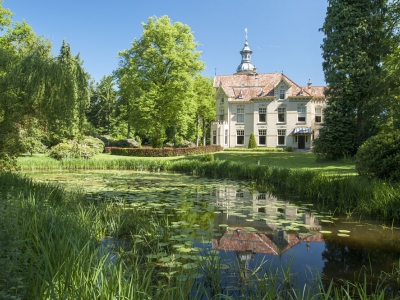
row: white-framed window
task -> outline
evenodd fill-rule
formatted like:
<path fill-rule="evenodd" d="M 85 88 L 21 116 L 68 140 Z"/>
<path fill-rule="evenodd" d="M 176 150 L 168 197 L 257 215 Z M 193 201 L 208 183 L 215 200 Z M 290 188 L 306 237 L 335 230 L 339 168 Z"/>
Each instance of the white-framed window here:
<path fill-rule="evenodd" d="M 244 130 L 237 130 L 237 145 L 244 145 Z"/>
<path fill-rule="evenodd" d="M 278 122 L 286 122 L 286 108 L 284 107 L 279 107 L 278 110 Z"/>
<path fill-rule="evenodd" d="M 224 97 L 222 94 L 220 98 L 220 103 L 223 104 L 224 102 Z"/>
<path fill-rule="evenodd" d="M 257 200 L 266 200 L 266 194 L 264 193 L 260 193 L 259 195 L 258 193 Z"/>
<path fill-rule="evenodd" d="M 278 129 L 278 145 L 285 145 L 286 131 L 285 129 Z"/>
<path fill-rule="evenodd" d="M 259 143 L 257 144 L 262 145 L 266 145 L 266 140 L 267 130 L 263 129 L 260 129 L 258 130 L 259 134 Z"/>
<path fill-rule="evenodd" d="M 259 108 L 259 122 L 265 123 L 267 121 L 266 118 L 266 108 Z"/>
<path fill-rule="evenodd" d="M 318 123 L 322 122 L 322 108 L 315 108 L 315 122 Z"/>
<path fill-rule="evenodd" d="M 219 119 L 220 121 L 224 121 L 225 119 L 224 109 L 220 109 L 220 115 Z"/>
<path fill-rule="evenodd" d="M 212 135 L 212 144 L 214 144 L 214 146 L 217 142 L 217 131 L 215 130 L 213 130 Z"/>
<path fill-rule="evenodd" d="M 237 108 L 237 123 L 244 123 L 244 108 Z"/>
<path fill-rule="evenodd" d="M 279 99 L 285 99 L 285 89 L 281 87 L 279 91 Z"/>
<path fill-rule="evenodd" d="M 228 131 L 227 128 L 225 131 L 224 142 L 226 146 L 228 143 Z"/>
<path fill-rule="evenodd" d="M 298 122 L 305 122 L 306 120 L 306 107 L 304 106 L 300 106 L 297 108 L 298 116 Z"/>
<path fill-rule="evenodd" d="M 243 198 L 244 197 L 244 193 L 241 191 L 236 191 L 236 197 L 239 198 Z"/>

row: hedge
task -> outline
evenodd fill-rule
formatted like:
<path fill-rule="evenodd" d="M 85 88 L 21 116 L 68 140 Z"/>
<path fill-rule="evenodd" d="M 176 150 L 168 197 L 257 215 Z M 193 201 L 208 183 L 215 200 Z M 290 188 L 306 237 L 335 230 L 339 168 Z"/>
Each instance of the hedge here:
<path fill-rule="evenodd" d="M 105 147 L 105 152 L 114 155 L 128 156 L 149 157 L 161 157 L 184 156 L 209 153 L 221 151 L 224 149 L 220 146 L 198 146 L 200 147 L 176 148 L 132 148 L 110 147 Z"/>
<path fill-rule="evenodd" d="M 250 148 L 239 147 L 235 148 L 224 148 L 224 151 L 239 152 L 284 152 L 285 150 L 285 148 L 270 148 L 264 147 Z"/>

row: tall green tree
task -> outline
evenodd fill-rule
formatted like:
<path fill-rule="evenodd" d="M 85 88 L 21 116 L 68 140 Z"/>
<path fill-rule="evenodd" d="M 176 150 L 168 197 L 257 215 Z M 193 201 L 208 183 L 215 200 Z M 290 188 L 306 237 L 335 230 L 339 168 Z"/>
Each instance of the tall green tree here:
<path fill-rule="evenodd" d="M 375 122 L 381 115 L 383 108 L 382 103 L 378 101 L 379 86 L 384 74 L 382 67 L 383 58 L 390 53 L 392 40 L 394 32 L 389 23 L 389 5 L 387 0 L 328 0 L 328 6 L 325 21 L 321 30 L 325 35 L 322 46 L 323 54 L 323 68 L 328 86 L 326 93 L 329 105 L 324 112 L 324 123 L 319 136 L 315 141 L 314 151 L 319 155 L 331 159 L 337 159 L 347 155 L 354 155 L 361 144 L 370 136 L 376 133 L 378 129 Z"/>
<path fill-rule="evenodd" d="M 111 135 L 112 117 L 116 107 L 117 99 L 117 92 L 114 77 L 110 75 L 103 77 L 97 85 L 91 87 L 90 105 L 88 110 L 86 114 L 88 120 L 97 130 L 99 134 L 104 134 Z"/>
<path fill-rule="evenodd" d="M 204 77 L 199 75 L 200 76 L 196 76 L 194 83 L 194 94 L 196 105 L 195 121 L 196 143 L 197 147 L 199 144 L 201 136 L 203 139 L 203 145 L 206 145 L 206 138 L 207 134 L 210 130 L 211 122 L 215 120 L 215 90 L 213 87 L 213 79 L 208 77 Z"/>
<path fill-rule="evenodd" d="M 147 24 L 142 24 L 144 29 L 140 39 L 132 41 L 131 48 L 119 53 L 120 65 L 116 73 L 118 78 L 122 96 L 129 99 L 132 112 L 130 122 L 134 128 L 141 132 L 145 132 L 151 137 L 153 147 L 162 147 L 166 134 L 166 128 L 173 128 L 182 135 L 187 131 L 189 125 L 192 121 L 196 106 L 193 99 L 193 78 L 205 67 L 200 60 L 200 52 L 196 50 L 198 44 L 194 39 L 189 27 L 179 22 L 172 23 L 168 16 L 163 16 L 159 18 L 153 17 L 149 18 Z"/>
<path fill-rule="evenodd" d="M 5 32 L 0 38 L 0 156 L 6 160 L 14 158 L 25 149 L 21 144 L 20 127 L 35 122 L 24 122 L 28 118 L 37 118 L 41 126 L 53 137 L 71 136 L 79 131 L 84 121 L 84 109 L 88 101 L 87 83 L 88 75 L 84 72 L 79 56 L 73 56 L 67 43 L 63 43 L 59 56 L 54 56 L 51 52 L 51 42 L 36 36 L 31 27 L 25 22 L 12 24 L 8 11 L 3 9 L 0 1 L 0 28 Z"/>

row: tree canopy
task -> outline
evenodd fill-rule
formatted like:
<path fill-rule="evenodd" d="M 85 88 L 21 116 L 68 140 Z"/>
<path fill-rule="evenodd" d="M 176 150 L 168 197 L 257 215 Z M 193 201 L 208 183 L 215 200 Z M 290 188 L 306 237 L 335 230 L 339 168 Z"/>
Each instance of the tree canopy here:
<path fill-rule="evenodd" d="M 196 119 L 195 123 L 196 127 L 196 144 L 198 147 L 200 137 L 203 137 L 203 145 L 206 146 L 206 137 L 208 132 L 210 128 L 211 122 L 215 120 L 215 104 L 216 104 L 214 96 L 215 94 L 215 90 L 213 86 L 213 79 L 208 77 L 196 76 L 194 83 L 194 94 L 196 106 L 196 111 L 195 115 Z"/>
<path fill-rule="evenodd" d="M 122 97 L 129 99 L 131 112 L 130 122 L 135 129 L 150 135 L 153 147 L 162 147 L 168 128 L 172 128 L 181 134 L 185 134 L 193 117 L 196 107 L 193 98 L 193 78 L 205 67 L 200 60 L 200 52 L 196 50 L 198 44 L 194 39 L 189 27 L 179 22 L 172 23 L 166 15 L 159 18 L 153 17 L 149 18 L 147 24 L 143 23 L 144 30 L 140 38 L 133 41 L 130 48 L 119 53 L 119 67 L 116 73 Z"/>
<path fill-rule="evenodd" d="M 324 112 L 324 123 L 319 136 L 315 141 L 315 153 L 328 158 L 337 159 L 347 155 L 354 155 L 361 144 L 370 136 L 376 134 L 379 130 L 379 122 L 386 107 L 381 99 L 383 78 L 385 77 L 385 71 L 382 67 L 383 59 L 392 52 L 396 39 L 395 31 L 393 27 L 393 3 L 386 0 L 359 0 L 355 1 L 339 0 L 329 0 L 326 18 L 321 30 L 325 35 L 322 46 L 324 62 L 323 68 L 328 86 L 326 93 L 329 105 Z"/>
<path fill-rule="evenodd" d="M 87 75 L 82 67 L 82 63 L 77 55 L 73 57 L 69 44 L 63 42 L 59 56 L 54 56 L 51 52 L 51 43 L 36 35 L 30 26 L 26 22 L 16 23 L 11 22 L 11 13 L 3 8 L 0 1 L 0 29 L 6 32 L 0 37 L 0 152 L 2 157 L 14 157 L 22 151 L 19 133 L 19 128 L 32 123 L 30 118 L 38 119 L 41 127 L 50 134 L 50 138 L 58 138 L 66 136 L 72 136 L 80 130 L 84 121 L 84 113 L 85 107 L 88 103 Z"/>

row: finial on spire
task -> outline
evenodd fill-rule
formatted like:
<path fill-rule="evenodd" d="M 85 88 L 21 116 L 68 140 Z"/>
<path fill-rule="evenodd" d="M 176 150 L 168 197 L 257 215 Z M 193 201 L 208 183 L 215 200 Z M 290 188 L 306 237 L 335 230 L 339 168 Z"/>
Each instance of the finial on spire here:
<path fill-rule="evenodd" d="M 245 39 L 246 43 L 248 39 L 247 33 L 247 31 L 248 33 L 247 28 L 245 28 L 245 34 L 246 32 Z"/>

